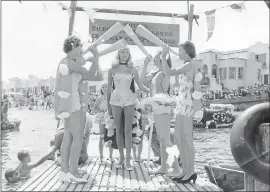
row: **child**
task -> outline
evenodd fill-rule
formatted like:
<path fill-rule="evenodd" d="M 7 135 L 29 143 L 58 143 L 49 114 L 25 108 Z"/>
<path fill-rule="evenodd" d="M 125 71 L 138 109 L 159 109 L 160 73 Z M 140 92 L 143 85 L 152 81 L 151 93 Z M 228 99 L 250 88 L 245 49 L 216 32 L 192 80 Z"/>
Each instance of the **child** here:
<path fill-rule="evenodd" d="M 141 108 L 140 103 L 142 100 L 143 93 L 137 88 L 136 92 L 137 96 L 138 103 L 136 107 L 136 111 L 140 113 L 140 118 L 138 118 L 139 126 L 142 131 L 142 135 L 140 136 L 141 142 L 137 145 L 133 145 L 133 155 L 134 161 L 141 162 L 142 162 L 141 157 L 142 150 L 143 146 L 143 139 L 144 135 L 145 127 L 147 123 L 147 118 L 144 114 L 143 116 L 143 112 Z M 138 149 L 138 155 L 137 152 L 137 147 Z"/>
<path fill-rule="evenodd" d="M 99 132 L 100 136 L 99 141 L 99 146 L 100 158 L 102 161 L 103 157 L 103 143 L 105 132 L 105 124 L 104 117 L 105 113 L 107 110 L 107 82 L 103 82 L 100 87 L 100 97 L 98 97 L 94 105 L 94 111 L 98 113 L 96 114 L 95 119 L 95 123 L 98 123 L 99 125 Z M 109 157 L 112 162 L 113 160 L 113 149 L 110 145 L 109 150 Z"/>
<path fill-rule="evenodd" d="M 38 161 L 36 163 L 30 164 L 29 164 L 31 161 L 31 157 L 29 152 L 25 150 L 22 150 L 18 152 L 17 156 L 20 162 L 19 166 L 14 170 L 10 169 L 6 171 L 5 176 L 8 182 L 17 182 L 23 179 L 28 179 L 30 176 L 31 170 L 35 168 L 46 161 L 50 156 L 56 152 L 56 150 L 54 147 L 52 150 Z"/>
<path fill-rule="evenodd" d="M 16 172 L 16 171 L 12 169 L 8 169 L 5 173 L 5 177 L 8 182 L 11 183 L 15 183 L 21 180 L 26 179 L 28 178 L 22 177 Z"/>

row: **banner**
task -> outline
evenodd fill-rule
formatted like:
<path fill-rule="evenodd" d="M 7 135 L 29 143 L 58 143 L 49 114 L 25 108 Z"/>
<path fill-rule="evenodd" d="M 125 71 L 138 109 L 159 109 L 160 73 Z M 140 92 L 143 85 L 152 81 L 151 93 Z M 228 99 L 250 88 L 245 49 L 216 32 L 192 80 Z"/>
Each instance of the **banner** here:
<path fill-rule="evenodd" d="M 230 5 L 231 9 L 235 10 L 239 12 L 243 12 L 241 11 L 246 10 L 244 3 L 245 2 L 241 2 L 243 3 L 235 4 Z"/>
<path fill-rule="evenodd" d="M 149 30 L 162 41 L 167 44 L 171 47 L 178 47 L 179 41 L 179 35 L 180 26 L 177 24 L 169 24 L 153 23 L 139 22 L 125 21 L 111 20 L 95 19 L 95 23 L 89 22 L 89 34 L 91 34 L 92 39 L 97 39 L 101 36 L 108 30 L 117 22 L 121 23 L 124 27 L 127 24 L 135 31 L 140 24 L 144 26 L 145 28 Z M 136 45 L 130 37 L 131 36 L 127 35 L 125 31 L 123 30 L 103 43 L 108 44 L 112 44 L 120 40 L 120 39 L 124 39 L 129 45 Z M 139 39 L 144 46 L 156 46 L 155 44 L 144 38 L 140 36 L 138 36 Z"/>
<path fill-rule="evenodd" d="M 215 11 L 217 10 L 211 10 L 213 11 L 209 11 L 205 12 L 206 16 L 207 25 L 208 33 L 207 41 L 211 38 L 214 31 L 215 23 Z"/>

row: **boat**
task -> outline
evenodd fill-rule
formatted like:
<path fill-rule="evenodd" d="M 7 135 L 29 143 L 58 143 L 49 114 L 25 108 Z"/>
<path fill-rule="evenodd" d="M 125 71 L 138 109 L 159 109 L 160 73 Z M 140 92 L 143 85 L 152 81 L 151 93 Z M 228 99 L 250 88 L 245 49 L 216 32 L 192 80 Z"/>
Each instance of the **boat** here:
<path fill-rule="evenodd" d="M 207 174 L 210 181 L 211 182 L 217 185 L 225 191 L 239 191 L 244 190 L 244 172 L 237 166 L 228 165 L 224 165 L 214 166 L 206 165 L 205 168 Z"/>

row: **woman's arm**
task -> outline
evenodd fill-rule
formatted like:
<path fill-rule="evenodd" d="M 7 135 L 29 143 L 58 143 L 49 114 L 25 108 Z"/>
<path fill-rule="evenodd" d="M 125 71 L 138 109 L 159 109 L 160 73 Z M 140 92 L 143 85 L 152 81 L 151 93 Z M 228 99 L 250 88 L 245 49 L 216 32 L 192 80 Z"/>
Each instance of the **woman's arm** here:
<path fill-rule="evenodd" d="M 139 77 L 139 75 L 137 69 L 133 67 L 133 69 L 132 70 L 135 77 L 135 80 L 138 86 L 143 92 L 148 93 L 149 93 L 149 89 L 144 86 Z"/>
<path fill-rule="evenodd" d="M 152 80 L 153 76 L 152 74 L 148 74 L 148 75 L 146 74 L 147 68 L 147 66 L 150 61 L 148 57 L 144 60 L 144 64 L 141 70 L 140 75 L 140 79 L 143 84 L 147 87 L 150 87 L 150 81 Z"/>
<path fill-rule="evenodd" d="M 107 103 L 108 113 L 111 117 L 112 115 L 112 111 L 110 103 L 110 98 L 112 90 L 112 83 L 113 81 L 112 76 L 112 72 L 111 70 L 113 69 L 109 69 L 108 74 L 108 81 L 107 96 Z"/>
<path fill-rule="evenodd" d="M 193 64 L 192 62 L 188 62 L 175 69 L 168 68 L 170 67 L 168 66 L 166 58 L 162 58 L 162 64 L 164 71 L 165 74 L 169 76 L 174 76 L 185 73 L 189 72 L 193 68 Z"/>
<path fill-rule="evenodd" d="M 167 45 L 163 47 L 163 50 L 161 55 L 162 59 L 162 64 L 165 74 L 169 76 L 174 76 L 185 73 L 189 72 L 193 68 L 193 64 L 192 62 L 188 62 L 175 69 L 170 69 L 167 63 L 166 56 L 169 52 L 169 48 Z"/>
<path fill-rule="evenodd" d="M 92 64 L 89 70 L 87 68 L 85 65 L 85 59 L 82 57 L 78 57 L 75 61 L 71 59 L 68 60 L 68 67 L 70 70 L 82 75 L 82 79 L 84 80 L 93 81 L 102 81 L 103 79 L 103 75 L 99 65 L 99 59 L 98 52 L 96 47 L 92 47 L 89 49 L 93 54 Z"/>

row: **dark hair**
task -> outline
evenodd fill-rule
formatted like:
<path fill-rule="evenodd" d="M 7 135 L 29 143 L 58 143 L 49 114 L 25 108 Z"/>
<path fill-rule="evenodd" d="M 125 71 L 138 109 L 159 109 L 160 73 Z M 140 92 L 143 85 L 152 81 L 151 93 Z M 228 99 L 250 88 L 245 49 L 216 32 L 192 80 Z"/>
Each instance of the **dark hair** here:
<path fill-rule="evenodd" d="M 16 171 L 12 169 L 7 169 L 9 170 L 6 170 L 5 174 L 5 178 L 8 182 L 12 182 L 10 180 L 10 178 L 12 178 L 15 172 Z"/>
<path fill-rule="evenodd" d="M 20 161 L 23 161 L 25 157 L 27 157 L 29 154 L 29 152 L 25 150 L 22 150 L 18 152 L 17 156 Z"/>
<path fill-rule="evenodd" d="M 73 48 L 78 47 L 81 43 L 80 37 L 79 39 L 77 36 L 70 36 L 68 37 L 64 40 L 63 49 L 64 52 L 67 53 L 73 49 Z"/>
<path fill-rule="evenodd" d="M 184 43 L 179 45 L 185 50 L 186 54 L 188 54 L 191 59 L 195 58 L 196 56 L 196 51 L 195 46 L 191 41 L 187 41 Z"/>

